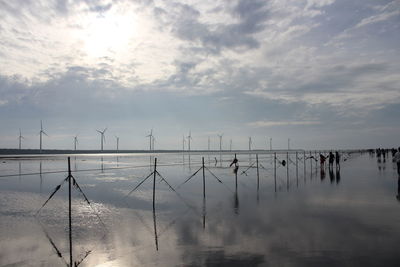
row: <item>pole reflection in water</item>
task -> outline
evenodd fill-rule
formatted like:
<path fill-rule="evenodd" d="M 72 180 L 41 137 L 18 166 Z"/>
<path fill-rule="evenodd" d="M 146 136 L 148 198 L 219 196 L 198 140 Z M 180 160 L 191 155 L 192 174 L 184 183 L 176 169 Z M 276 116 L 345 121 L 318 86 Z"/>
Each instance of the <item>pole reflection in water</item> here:
<path fill-rule="evenodd" d="M 202 213 L 203 225 L 203 229 L 205 229 L 206 223 L 206 199 L 207 198 L 203 197 L 203 206 Z"/>
<path fill-rule="evenodd" d="M 159 247 L 158 246 L 158 239 L 157 230 L 156 215 L 155 207 L 153 205 L 153 217 L 154 229 L 154 233 L 155 243 L 156 249 L 158 252 Z"/>

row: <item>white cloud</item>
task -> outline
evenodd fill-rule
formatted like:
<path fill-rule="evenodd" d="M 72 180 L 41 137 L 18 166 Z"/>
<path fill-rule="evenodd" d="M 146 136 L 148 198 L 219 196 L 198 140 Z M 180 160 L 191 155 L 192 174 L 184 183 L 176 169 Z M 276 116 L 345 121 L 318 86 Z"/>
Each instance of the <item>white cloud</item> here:
<path fill-rule="evenodd" d="M 400 10 L 394 10 L 396 11 L 386 12 L 368 17 L 361 20 L 354 28 L 355 29 L 371 24 L 380 22 L 385 21 L 394 16 L 400 15 Z"/>

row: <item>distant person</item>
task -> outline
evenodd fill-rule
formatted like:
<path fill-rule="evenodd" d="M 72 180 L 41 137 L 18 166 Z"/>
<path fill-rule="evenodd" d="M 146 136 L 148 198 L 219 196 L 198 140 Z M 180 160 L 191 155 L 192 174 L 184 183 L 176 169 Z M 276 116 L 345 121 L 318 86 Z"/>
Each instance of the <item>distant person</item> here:
<path fill-rule="evenodd" d="M 337 169 L 339 167 L 340 169 L 340 156 L 338 151 L 335 152 L 336 167 Z"/>
<path fill-rule="evenodd" d="M 325 164 L 326 158 L 324 155 L 320 154 L 320 165 L 321 169 L 325 168 Z"/>
<path fill-rule="evenodd" d="M 329 152 L 329 157 L 328 155 L 329 159 L 329 168 L 333 167 L 333 163 L 335 158 L 334 154 L 331 152 L 333 151 Z"/>
<path fill-rule="evenodd" d="M 235 167 L 238 161 L 236 157 L 235 155 L 235 157 L 230 165 L 230 167 L 233 165 L 235 165 Z"/>
<path fill-rule="evenodd" d="M 393 159 L 395 163 L 396 161 L 397 167 L 397 172 L 400 177 L 400 147 L 399 147 L 395 155 L 394 154 L 394 158 Z"/>
<path fill-rule="evenodd" d="M 395 148 L 393 148 L 391 149 L 392 159 L 393 159 L 397 151 Z M 393 162 L 394 162 L 394 161 L 393 160 Z"/>

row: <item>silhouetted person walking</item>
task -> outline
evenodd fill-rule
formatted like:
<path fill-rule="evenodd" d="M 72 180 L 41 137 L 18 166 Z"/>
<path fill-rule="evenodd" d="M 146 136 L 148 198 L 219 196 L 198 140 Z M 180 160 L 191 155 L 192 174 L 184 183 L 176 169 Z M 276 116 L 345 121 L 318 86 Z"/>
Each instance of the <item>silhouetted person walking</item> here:
<path fill-rule="evenodd" d="M 339 167 L 340 169 L 340 156 L 338 151 L 335 152 L 336 167 L 337 169 Z"/>
<path fill-rule="evenodd" d="M 397 172 L 400 177 L 400 148 L 399 146 L 398 150 L 394 156 L 393 161 L 396 162 L 397 166 Z"/>
<path fill-rule="evenodd" d="M 333 153 L 331 152 L 333 151 L 329 152 L 329 157 L 328 155 L 329 159 L 329 168 L 333 168 L 333 164 L 335 157 Z"/>
<path fill-rule="evenodd" d="M 325 166 L 325 162 L 326 158 L 324 155 L 320 154 L 320 167 L 322 170 Z"/>

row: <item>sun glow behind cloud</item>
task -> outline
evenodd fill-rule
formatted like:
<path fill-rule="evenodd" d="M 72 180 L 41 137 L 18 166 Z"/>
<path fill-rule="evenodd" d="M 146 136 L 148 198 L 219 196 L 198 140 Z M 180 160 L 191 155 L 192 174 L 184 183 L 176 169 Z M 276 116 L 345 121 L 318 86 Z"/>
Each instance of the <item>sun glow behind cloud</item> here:
<path fill-rule="evenodd" d="M 84 44 L 84 52 L 91 58 L 95 58 L 111 56 L 113 57 L 122 54 L 128 50 L 131 41 L 134 41 L 134 37 L 138 35 L 138 30 L 136 18 L 130 14 L 119 13 L 119 14 L 112 10 L 111 10 L 105 14 L 100 15 L 96 14 L 91 14 L 83 19 L 81 23 L 83 27 L 79 34 L 80 34 Z"/>
<path fill-rule="evenodd" d="M 25 116 L 33 115 L 47 121 L 47 117 L 55 117 L 61 104 L 77 113 L 94 112 L 84 125 L 97 119 L 105 120 L 101 110 L 110 117 L 137 120 L 141 124 L 149 122 L 148 128 L 166 121 L 160 114 L 172 119 L 169 123 L 182 125 L 182 130 L 228 132 L 221 127 L 228 125 L 233 131 L 250 128 L 261 135 L 266 130 L 281 129 L 286 125 L 298 129 L 337 129 L 330 120 L 345 120 L 340 126 L 346 125 L 350 121 L 374 121 L 379 128 L 383 124 L 397 124 L 398 117 L 389 115 L 397 111 L 400 97 L 399 86 L 398 41 L 399 1 L 383 0 L 377 4 L 373 0 L 357 1 L 335 0 L 264 1 L 260 0 L 170 1 L 134 1 L 126 0 L 72 1 L 24 0 L 0 1 L 0 107 L 5 119 L 14 117 L 15 109 Z M 202 124 L 190 125 L 195 118 L 203 119 L 205 115 L 213 118 Z M 153 112 L 149 112 L 147 103 L 156 107 Z M 79 114 L 77 121 L 84 121 Z"/>

